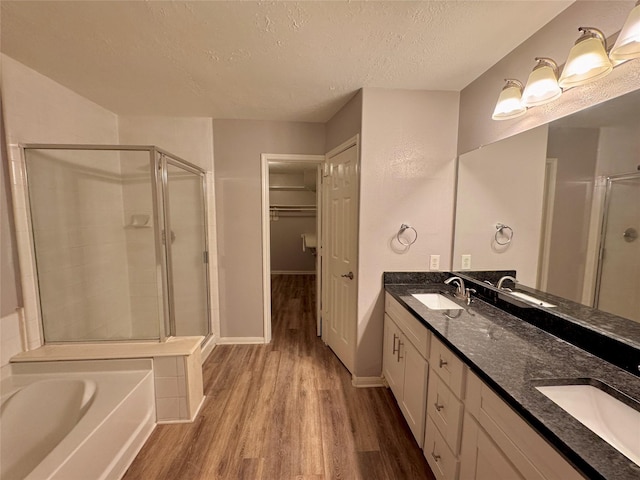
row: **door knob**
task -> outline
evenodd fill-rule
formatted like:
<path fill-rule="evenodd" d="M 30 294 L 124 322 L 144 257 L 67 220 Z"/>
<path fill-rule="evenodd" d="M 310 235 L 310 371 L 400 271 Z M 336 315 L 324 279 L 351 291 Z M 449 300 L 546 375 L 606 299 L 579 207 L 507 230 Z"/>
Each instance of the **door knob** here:
<path fill-rule="evenodd" d="M 351 280 L 353 280 L 354 276 L 353 272 L 349 272 L 348 274 L 344 274 L 340 276 L 342 277 L 349 278 Z"/>

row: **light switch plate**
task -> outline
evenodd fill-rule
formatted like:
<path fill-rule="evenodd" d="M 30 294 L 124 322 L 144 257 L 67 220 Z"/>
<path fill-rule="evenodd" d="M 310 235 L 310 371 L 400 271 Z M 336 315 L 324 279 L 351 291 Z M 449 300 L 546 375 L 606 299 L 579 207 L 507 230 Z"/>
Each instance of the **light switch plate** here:
<path fill-rule="evenodd" d="M 429 269 L 432 271 L 436 271 L 440 269 L 440 255 L 430 255 L 430 260 Z"/>
<path fill-rule="evenodd" d="M 461 257 L 461 270 L 470 270 L 471 268 L 471 255 L 469 254 L 463 254 Z"/>

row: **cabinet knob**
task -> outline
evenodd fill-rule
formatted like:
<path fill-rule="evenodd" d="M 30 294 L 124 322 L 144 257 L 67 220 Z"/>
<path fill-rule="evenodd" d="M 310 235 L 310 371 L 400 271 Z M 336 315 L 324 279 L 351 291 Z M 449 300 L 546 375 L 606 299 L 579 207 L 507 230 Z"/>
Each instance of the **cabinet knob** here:
<path fill-rule="evenodd" d="M 436 452 L 432 452 L 432 454 L 431 454 L 435 461 L 438 462 L 440 460 L 441 456 L 436 454 L 434 453 Z"/>
<path fill-rule="evenodd" d="M 439 412 L 445 408 L 445 406 L 443 405 L 441 405 L 436 402 L 434 404 L 437 411 Z"/>
<path fill-rule="evenodd" d="M 447 361 L 442 359 L 441 357 L 439 360 L 439 367 L 442 368 L 442 367 L 447 365 L 448 363 Z"/>

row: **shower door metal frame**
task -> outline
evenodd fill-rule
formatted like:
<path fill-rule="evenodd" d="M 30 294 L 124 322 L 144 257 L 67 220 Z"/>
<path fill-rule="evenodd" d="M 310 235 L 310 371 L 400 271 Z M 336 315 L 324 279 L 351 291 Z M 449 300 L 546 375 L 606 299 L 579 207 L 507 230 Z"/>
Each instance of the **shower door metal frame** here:
<path fill-rule="evenodd" d="M 614 182 L 632 179 L 640 179 L 640 173 L 635 172 L 631 173 L 607 176 L 606 179 L 607 183 L 606 186 L 601 227 L 600 231 L 597 262 L 597 267 L 596 280 L 594 294 L 593 307 L 598 308 L 600 299 L 601 281 L 604 257 L 604 250 L 609 213 L 609 209 L 611 201 L 611 192 Z"/>
<path fill-rule="evenodd" d="M 204 238 L 205 250 L 202 257 L 206 258 L 205 279 L 205 287 L 207 331 L 203 343 L 212 335 L 211 326 L 210 283 L 209 261 L 208 212 L 206 173 L 203 169 L 164 150 L 154 147 L 154 156 L 159 166 L 156 171 L 161 173 L 161 181 L 157 184 L 162 200 L 164 219 L 164 244 L 166 263 L 165 275 L 167 282 L 167 295 L 170 300 L 169 305 L 169 313 L 165 320 L 165 328 L 174 336 L 176 331 L 173 282 L 167 281 L 173 278 L 171 236 L 171 226 L 169 207 L 170 195 L 168 183 L 168 164 L 173 165 L 194 174 L 199 175 L 201 179 L 204 222 Z M 161 242 L 162 233 L 158 237 Z"/>
<path fill-rule="evenodd" d="M 155 184 L 152 190 L 153 215 L 154 223 L 157 227 L 154 237 L 155 245 L 156 266 L 161 272 L 161 279 L 158 285 L 161 300 L 162 318 L 158 318 L 159 326 L 159 341 L 164 342 L 170 336 L 175 334 L 173 290 L 169 281 L 171 248 L 162 244 L 161 232 L 169 230 L 169 221 L 165 200 L 167 171 L 166 166 L 166 158 L 170 158 L 175 165 L 197 174 L 201 175 L 204 212 L 204 239 L 207 252 L 209 247 L 208 228 L 208 196 L 205 170 L 165 150 L 153 145 L 121 145 L 99 144 L 51 144 L 28 143 L 19 145 L 23 159 L 27 193 L 29 188 L 28 175 L 26 168 L 26 150 L 80 150 L 103 151 L 149 151 L 149 161 L 154 173 L 152 180 Z M 209 267 L 207 262 L 206 275 L 206 299 L 207 331 L 203 343 L 211 336 L 210 280 Z M 40 320 L 39 324 L 41 339 L 45 341 L 44 327 L 39 289 L 38 284 L 36 294 Z M 31 235 L 31 247 L 35 265 L 35 248 L 33 235 Z M 116 340 L 116 342 L 131 341 L 144 341 L 139 339 Z M 51 344 L 68 342 L 47 342 Z"/>

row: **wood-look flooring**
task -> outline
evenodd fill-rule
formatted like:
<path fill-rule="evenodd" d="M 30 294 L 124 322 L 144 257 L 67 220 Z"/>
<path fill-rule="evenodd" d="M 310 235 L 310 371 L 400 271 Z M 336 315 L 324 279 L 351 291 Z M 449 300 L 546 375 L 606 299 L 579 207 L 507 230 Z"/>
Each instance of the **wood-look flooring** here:
<path fill-rule="evenodd" d="M 412 479 L 435 479 L 401 414 L 389 390 L 385 388 L 353 388 L 349 372 L 316 334 L 315 307 L 315 275 L 279 275 L 272 277 L 272 320 L 273 342 L 268 345 L 237 345 L 217 346 L 203 366 L 206 401 L 193 424 L 158 425 L 126 474 L 124 480 L 151 479 L 246 479 L 250 480 L 309 479 Z"/>

